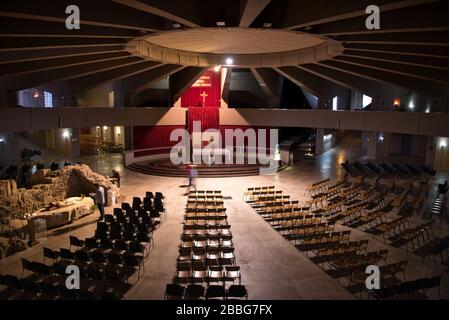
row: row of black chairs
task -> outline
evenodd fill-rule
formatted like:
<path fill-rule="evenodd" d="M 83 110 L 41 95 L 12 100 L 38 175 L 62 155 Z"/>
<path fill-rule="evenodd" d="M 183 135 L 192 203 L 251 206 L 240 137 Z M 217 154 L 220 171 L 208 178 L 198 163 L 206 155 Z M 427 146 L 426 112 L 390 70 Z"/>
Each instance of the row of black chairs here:
<path fill-rule="evenodd" d="M 0 275 L 0 283 L 8 288 L 4 293 L 7 295 L 3 298 L 12 298 L 16 300 L 26 299 L 57 300 L 118 300 L 122 298 L 121 295 L 111 290 L 104 290 L 100 289 L 94 290 L 90 289 L 80 289 L 70 290 L 66 288 L 64 276 L 60 276 L 59 279 L 55 277 L 49 281 L 45 280 L 41 281 L 36 281 L 35 279 L 25 278 L 21 278 L 11 275 Z"/>
<path fill-rule="evenodd" d="M 438 288 L 438 296 L 440 299 L 440 286 L 442 277 L 440 276 L 430 278 L 424 278 L 412 281 L 406 281 L 399 284 L 377 290 L 375 290 L 372 292 L 377 299 L 385 300 L 390 299 L 400 298 L 402 296 L 407 295 L 407 299 L 413 298 L 414 295 L 419 299 L 427 298 L 428 291 L 429 289 Z"/>
<path fill-rule="evenodd" d="M 212 285 L 205 287 L 201 285 L 190 284 L 186 287 L 178 284 L 167 284 L 165 294 L 165 298 L 168 300 L 179 300 L 183 299 L 188 300 L 195 300 L 204 299 L 209 300 L 214 299 L 225 300 L 235 300 L 248 299 L 248 295 L 246 287 L 242 285 L 232 285 L 227 289 L 221 285 Z"/>

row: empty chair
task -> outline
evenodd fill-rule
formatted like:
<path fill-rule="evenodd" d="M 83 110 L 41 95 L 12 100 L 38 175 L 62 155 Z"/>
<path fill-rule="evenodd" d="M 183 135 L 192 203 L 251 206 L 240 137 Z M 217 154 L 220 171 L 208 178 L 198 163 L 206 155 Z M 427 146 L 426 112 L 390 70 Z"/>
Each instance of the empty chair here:
<path fill-rule="evenodd" d="M 72 246 L 79 248 L 82 248 L 84 245 L 84 241 L 81 240 L 74 236 L 69 236 L 70 244 L 69 250 L 71 250 Z"/>
<path fill-rule="evenodd" d="M 143 258 L 131 254 L 127 254 L 124 258 L 124 266 L 127 270 L 127 274 L 130 275 L 136 271 L 138 272 L 138 277 L 137 281 L 139 280 L 141 276 L 145 273 L 145 268 L 143 260 Z M 141 275 L 141 270 L 143 271 Z"/>
<path fill-rule="evenodd" d="M 20 284 L 22 288 L 25 292 L 28 297 L 29 294 L 31 298 L 35 298 L 39 295 L 41 294 L 41 288 L 40 284 L 37 283 L 32 280 L 27 278 L 22 278 L 24 279 L 20 279 Z"/>
<path fill-rule="evenodd" d="M 227 296 L 226 295 L 225 287 L 220 285 L 212 285 L 207 288 L 205 297 L 207 300 L 212 299 L 223 299 Z"/>
<path fill-rule="evenodd" d="M 187 283 L 191 282 L 192 274 L 190 264 L 180 263 L 178 263 L 176 276 L 175 277 L 174 282 L 177 283 Z"/>
<path fill-rule="evenodd" d="M 205 289 L 202 285 L 188 285 L 185 292 L 184 298 L 187 300 L 196 300 L 200 299 L 204 297 Z"/>
<path fill-rule="evenodd" d="M 60 258 L 63 260 L 69 261 L 70 262 L 75 260 L 75 256 L 74 252 L 70 251 L 69 249 L 61 248 L 60 251 Z"/>
<path fill-rule="evenodd" d="M 153 192 L 146 192 L 146 196 L 144 197 L 152 199 L 154 198 L 154 196 Z"/>
<path fill-rule="evenodd" d="M 100 246 L 100 241 L 94 238 L 87 238 L 85 241 L 85 248 L 89 249 L 89 251 L 93 251 L 99 248 Z"/>
<path fill-rule="evenodd" d="M 128 251 L 129 248 L 125 240 L 116 240 L 114 244 L 114 249 L 120 251 Z"/>
<path fill-rule="evenodd" d="M 227 295 L 227 299 L 231 298 L 248 299 L 248 296 L 246 287 L 241 285 L 231 285 L 228 290 Z"/>
<path fill-rule="evenodd" d="M 147 258 L 149 256 L 149 252 L 147 252 L 146 246 L 142 244 L 138 241 L 132 241 L 129 245 L 129 252 L 130 252 L 143 258 Z"/>
<path fill-rule="evenodd" d="M 221 266 L 209 266 L 208 273 L 208 282 L 210 283 L 217 282 L 221 282 L 224 280 L 223 273 L 223 267 Z"/>
<path fill-rule="evenodd" d="M 238 280 L 239 282 L 239 284 L 241 284 L 241 280 L 240 267 L 238 266 L 226 266 L 225 269 L 225 281 L 230 281 L 235 282 L 233 281 Z"/>
<path fill-rule="evenodd" d="M 184 295 L 185 289 L 184 287 L 178 284 L 167 284 L 166 286 L 165 295 L 165 299 L 170 300 L 180 300 L 182 299 Z"/>
<path fill-rule="evenodd" d="M 43 247 L 43 254 L 44 256 L 43 263 L 45 263 L 46 258 L 52 259 L 53 264 L 54 263 L 59 259 L 60 255 L 60 253 L 49 248 L 45 247 Z"/>

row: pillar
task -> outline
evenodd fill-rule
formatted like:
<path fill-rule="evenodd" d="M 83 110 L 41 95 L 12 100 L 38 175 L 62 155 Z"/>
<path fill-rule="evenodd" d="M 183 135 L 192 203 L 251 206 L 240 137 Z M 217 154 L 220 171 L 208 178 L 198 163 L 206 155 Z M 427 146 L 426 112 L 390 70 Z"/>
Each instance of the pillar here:
<path fill-rule="evenodd" d="M 79 129 L 75 128 L 72 128 L 71 131 L 71 142 L 70 140 L 71 146 L 71 155 L 73 159 L 79 158 L 80 156 L 80 150 L 79 133 Z"/>
<path fill-rule="evenodd" d="M 324 129 L 320 129 L 318 128 L 316 129 L 315 148 L 315 155 L 319 155 L 323 153 L 324 151 Z"/>

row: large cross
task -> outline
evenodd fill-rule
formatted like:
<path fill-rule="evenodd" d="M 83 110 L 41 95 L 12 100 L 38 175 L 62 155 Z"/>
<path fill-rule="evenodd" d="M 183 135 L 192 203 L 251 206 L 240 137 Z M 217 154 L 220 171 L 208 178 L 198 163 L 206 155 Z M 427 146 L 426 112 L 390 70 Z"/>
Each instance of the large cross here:
<path fill-rule="evenodd" d="M 203 101 L 202 106 L 203 107 L 205 107 L 205 100 L 207 96 L 208 98 L 208 95 L 204 90 L 203 93 L 199 95 L 202 97 L 202 103 Z"/>

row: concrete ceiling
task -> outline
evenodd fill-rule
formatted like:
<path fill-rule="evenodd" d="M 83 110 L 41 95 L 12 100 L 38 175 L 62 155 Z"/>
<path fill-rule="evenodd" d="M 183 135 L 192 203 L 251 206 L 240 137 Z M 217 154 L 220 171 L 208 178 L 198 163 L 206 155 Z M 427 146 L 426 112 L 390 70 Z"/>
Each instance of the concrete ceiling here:
<path fill-rule="evenodd" d="M 158 61 L 131 54 L 125 49 L 133 39 L 150 38 L 160 33 L 173 36 L 159 39 L 160 45 L 193 52 L 234 53 L 241 54 L 277 52 L 304 46 L 311 46 L 323 36 L 337 42 L 345 49 L 324 61 L 310 60 L 272 68 L 261 73 L 255 69 L 264 65 L 247 67 L 256 74 L 259 84 L 271 83 L 270 78 L 282 76 L 320 96 L 327 96 L 322 87 L 337 87 L 359 90 L 372 96 L 378 95 L 382 84 L 390 84 L 434 97 L 442 97 L 448 92 L 449 80 L 449 1 L 425 0 L 378 0 L 376 4 L 381 8 L 381 29 L 370 31 L 365 28 L 366 7 L 372 4 L 372 0 L 350 0 L 340 1 L 318 0 L 278 0 L 274 1 L 230 0 L 94 0 L 36 0 L 30 1 L 4 0 L 0 3 L 0 81 L 6 89 L 11 91 L 55 83 L 72 83 L 73 93 L 122 78 L 135 85 L 129 87 L 130 93 L 137 94 L 158 79 L 171 75 L 173 89 L 177 96 L 201 71 L 203 66 L 184 63 L 180 60 Z M 81 13 L 81 27 L 78 31 L 65 29 L 66 9 L 68 5 L 78 5 Z M 196 40 L 191 36 L 205 31 L 215 33 L 206 40 Z M 227 28 L 244 28 L 229 35 L 230 29 L 217 29 L 217 22 L 224 22 Z M 301 35 L 301 39 L 290 39 L 289 35 Z M 274 93 L 264 88 L 269 96 Z M 265 24 L 266 30 L 258 32 Z"/>

